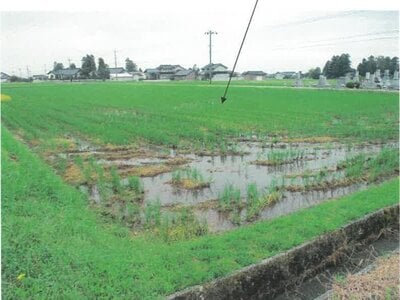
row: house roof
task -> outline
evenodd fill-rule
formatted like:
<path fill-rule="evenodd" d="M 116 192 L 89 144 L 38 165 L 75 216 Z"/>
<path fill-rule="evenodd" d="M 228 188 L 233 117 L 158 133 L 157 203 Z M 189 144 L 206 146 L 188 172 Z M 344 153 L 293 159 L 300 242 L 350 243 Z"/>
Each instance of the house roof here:
<path fill-rule="evenodd" d="M 185 69 L 182 66 L 178 65 L 163 64 L 156 68 L 161 71 L 175 71 L 177 69 Z"/>
<path fill-rule="evenodd" d="M 122 67 L 118 67 L 116 68 L 107 68 L 107 70 L 108 70 L 110 74 L 117 74 L 125 72 L 125 69 Z"/>
<path fill-rule="evenodd" d="M 9 79 L 11 76 L 3 72 L 1 72 L 1 79 Z"/>
<path fill-rule="evenodd" d="M 193 72 L 195 71 L 191 69 L 189 70 L 180 70 L 174 74 L 176 75 L 174 76 L 186 76 L 192 73 Z"/>
<path fill-rule="evenodd" d="M 47 75 L 45 74 L 36 74 L 31 77 L 35 78 L 47 78 Z"/>
<path fill-rule="evenodd" d="M 47 74 L 53 73 L 55 75 L 60 75 L 71 76 L 75 75 L 80 72 L 81 69 L 77 68 L 78 69 L 72 69 L 66 68 L 68 69 L 64 69 L 53 71 L 51 71 Z"/>
<path fill-rule="evenodd" d="M 247 71 L 242 74 L 243 75 L 250 75 L 259 76 L 263 76 L 268 75 L 265 72 L 261 71 Z"/>
<path fill-rule="evenodd" d="M 135 72 L 127 72 L 130 73 L 132 75 L 139 75 L 143 76 L 144 75 L 143 72 L 137 71 L 133 71 Z"/>
<path fill-rule="evenodd" d="M 157 69 L 154 69 L 150 68 L 149 69 L 145 69 L 144 73 L 158 73 L 161 72 Z"/>
<path fill-rule="evenodd" d="M 297 74 L 297 72 L 291 71 L 285 71 L 283 72 L 277 72 L 276 74 L 291 75 Z"/>
<path fill-rule="evenodd" d="M 205 70 L 204 69 L 210 70 L 209 69 L 213 70 L 220 66 L 226 69 L 228 68 L 224 65 L 220 63 L 215 64 L 211 63 L 213 64 L 208 64 L 201 69 Z"/>

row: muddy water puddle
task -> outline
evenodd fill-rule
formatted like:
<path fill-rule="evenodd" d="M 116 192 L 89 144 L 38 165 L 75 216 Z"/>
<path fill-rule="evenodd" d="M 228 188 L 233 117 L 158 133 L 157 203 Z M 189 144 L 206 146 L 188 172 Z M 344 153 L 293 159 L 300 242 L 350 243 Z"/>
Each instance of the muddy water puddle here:
<path fill-rule="evenodd" d="M 229 230 L 239 224 L 232 220 L 232 214 L 218 211 L 215 201 L 224 190 L 226 186 L 231 185 L 240 190 L 242 199 L 246 197 L 247 189 L 250 184 L 255 184 L 261 194 L 273 186 L 284 186 L 302 184 L 308 181 L 299 175 L 306 173 L 316 174 L 322 170 L 328 174 L 324 175 L 327 180 L 343 177 L 343 171 L 336 171 L 337 164 L 360 153 L 371 154 L 377 153 L 384 147 L 397 147 L 397 144 L 372 144 L 354 147 L 337 143 L 323 144 L 309 144 L 305 143 L 287 144 L 279 144 L 269 148 L 261 147 L 260 143 L 239 143 L 239 150 L 247 155 L 208 156 L 189 154 L 179 154 L 172 150 L 163 156 L 145 157 L 141 156 L 121 159 L 108 159 L 104 157 L 98 159 L 98 163 L 107 167 L 115 166 L 122 169 L 126 168 L 159 165 L 178 158 L 186 159 L 186 163 L 173 168 L 189 168 L 198 170 L 205 180 L 210 182 L 209 187 L 196 190 L 188 190 L 176 187 L 169 183 L 173 178 L 173 172 L 167 172 L 151 177 L 142 177 L 145 192 L 143 204 L 159 201 L 164 210 L 177 205 L 186 206 L 192 206 L 195 214 L 200 220 L 206 220 L 211 231 Z M 343 187 L 318 191 L 296 192 L 284 191 L 280 200 L 273 205 L 268 206 L 260 211 L 258 218 L 267 219 L 287 214 L 316 204 L 324 200 L 342 196 L 366 187 L 366 183 L 358 183 Z M 273 153 L 286 153 L 292 151 L 302 153 L 294 159 L 289 158 L 287 163 L 280 163 L 276 165 L 260 165 L 253 163 L 261 158 L 268 158 Z M 246 219 L 246 209 L 242 209 L 239 213 L 241 221 Z M 213 202 L 214 205 L 207 206 L 207 202 Z M 99 201 L 97 195 L 92 195 Z M 128 182 L 125 178 L 123 182 Z"/>
<path fill-rule="evenodd" d="M 193 205 L 205 201 L 218 198 L 226 186 L 230 184 L 236 188 L 240 189 L 242 197 L 246 195 L 246 191 L 249 184 L 255 183 L 259 190 L 264 190 L 272 185 L 280 185 L 297 184 L 302 179 L 298 177 L 292 178 L 285 178 L 285 175 L 294 174 L 303 174 L 306 170 L 315 172 L 326 168 L 326 170 L 336 169 L 337 163 L 362 152 L 367 153 L 377 153 L 381 148 L 381 146 L 373 145 L 359 149 L 348 149 L 344 146 L 338 145 L 334 148 L 330 149 L 315 145 L 301 145 L 295 148 L 300 148 L 306 153 L 307 159 L 295 161 L 287 164 L 283 164 L 275 166 L 261 166 L 253 163 L 262 153 L 268 156 L 268 152 L 282 150 L 270 149 L 262 149 L 256 143 L 242 145 L 242 149 L 250 154 L 239 156 L 223 156 L 215 157 L 190 155 L 189 158 L 193 160 L 185 166 L 199 170 L 206 180 L 210 180 L 210 187 L 196 191 L 178 189 L 167 183 L 172 179 L 172 173 L 166 173 L 153 177 L 143 178 L 144 185 L 146 190 L 145 201 L 153 201 L 157 199 L 164 205 L 170 205 L 176 203 Z M 340 172 L 335 174 L 340 177 Z"/>
<path fill-rule="evenodd" d="M 360 183 L 344 187 L 322 191 L 293 192 L 287 192 L 283 193 L 282 199 L 273 205 L 265 207 L 260 213 L 258 218 L 263 220 L 270 219 L 291 213 L 301 209 L 307 208 L 317 204 L 325 200 L 340 197 L 366 188 L 368 184 Z M 213 208 L 200 207 L 193 210 L 198 219 L 207 222 L 210 232 L 224 231 L 232 229 L 240 225 L 232 218 L 232 214 Z M 246 216 L 247 210 L 245 208 L 240 211 L 240 219 L 242 220 L 242 224 L 246 224 Z"/>

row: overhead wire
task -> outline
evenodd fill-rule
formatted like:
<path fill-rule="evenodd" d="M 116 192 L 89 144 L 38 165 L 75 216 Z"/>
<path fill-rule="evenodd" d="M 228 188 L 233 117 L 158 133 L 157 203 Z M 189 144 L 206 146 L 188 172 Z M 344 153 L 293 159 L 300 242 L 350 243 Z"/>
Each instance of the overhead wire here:
<path fill-rule="evenodd" d="M 226 97 L 231 81 L 232 77 L 234 73 L 239 57 L 241 53 L 242 48 L 246 38 L 248 31 L 254 15 L 258 2 L 258 0 L 256 0 L 250 18 L 244 35 L 242 41 L 237 55 L 231 72 L 229 78 L 225 91 L 223 96 L 221 96 L 221 101 L 222 105 L 227 99 Z"/>

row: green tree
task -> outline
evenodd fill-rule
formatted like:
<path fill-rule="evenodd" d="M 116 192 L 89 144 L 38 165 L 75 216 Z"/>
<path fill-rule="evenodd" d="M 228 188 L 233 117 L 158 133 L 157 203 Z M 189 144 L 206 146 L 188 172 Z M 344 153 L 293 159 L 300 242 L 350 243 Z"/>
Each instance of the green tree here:
<path fill-rule="evenodd" d="M 357 69 L 359 73 L 361 76 L 365 76 L 365 75 L 367 71 L 367 61 L 364 57 L 362 61 L 362 62 L 358 64 Z"/>
<path fill-rule="evenodd" d="M 53 71 L 56 71 L 64 69 L 64 67 L 62 63 L 59 63 L 55 61 L 53 64 Z"/>
<path fill-rule="evenodd" d="M 96 74 L 96 65 L 94 56 L 92 55 L 87 54 L 86 56 L 82 58 L 81 75 L 85 78 L 94 78 Z"/>
<path fill-rule="evenodd" d="M 358 65 L 357 70 L 359 71 L 360 75 L 365 76 L 366 72 L 375 73 L 376 70 L 379 69 L 383 71 L 388 69 L 391 75 L 393 75 L 394 71 L 399 70 L 399 61 L 398 57 L 395 57 L 391 58 L 388 56 L 385 57 L 383 56 L 374 57 L 372 55 L 367 58 L 363 58 L 361 63 Z"/>
<path fill-rule="evenodd" d="M 136 72 L 137 70 L 137 66 L 133 61 L 128 58 L 126 58 L 125 63 L 125 68 L 127 72 Z"/>
<path fill-rule="evenodd" d="M 399 71 L 399 58 L 397 57 L 393 57 L 391 60 L 390 69 L 389 67 L 390 73 L 391 74 L 393 75 L 395 71 Z"/>
<path fill-rule="evenodd" d="M 375 57 L 371 55 L 372 56 L 368 57 L 367 62 L 367 72 L 374 73 L 377 69 L 377 63 Z"/>
<path fill-rule="evenodd" d="M 76 65 L 73 63 L 72 62 L 69 66 L 70 69 L 76 69 Z"/>
<path fill-rule="evenodd" d="M 312 78 L 313 79 L 318 79 L 321 74 L 321 69 L 318 67 L 314 68 L 311 68 L 308 73 L 308 77 Z"/>
<path fill-rule="evenodd" d="M 323 71 L 324 75 L 328 78 L 337 78 L 343 76 L 352 71 L 351 64 L 350 55 L 344 53 L 339 56 L 340 55 L 335 55 L 331 58 L 332 59 L 327 61 L 323 69 Z"/>
<path fill-rule="evenodd" d="M 108 69 L 108 65 L 106 63 L 105 65 L 104 59 L 100 57 L 99 59 L 98 57 L 98 65 L 97 76 L 102 79 L 103 79 L 103 81 L 110 78 L 110 73 Z"/>
<path fill-rule="evenodd" d="M 381 69 L 379 70 L 383 71 L 390 68 L 391 61 L 390 57 L 379 56 L 376 58 L 377 68 L 377 69 Z"/>

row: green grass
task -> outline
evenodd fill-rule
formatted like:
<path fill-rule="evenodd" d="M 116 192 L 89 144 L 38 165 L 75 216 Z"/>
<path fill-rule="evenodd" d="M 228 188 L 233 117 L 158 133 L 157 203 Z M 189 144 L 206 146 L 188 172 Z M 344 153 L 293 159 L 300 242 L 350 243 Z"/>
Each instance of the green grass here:
<path fill-rule="evenodd" d="M 205 146 L 209 148 L 224 146 L 227 138 L 256 135 L 260 138 L 289 135 L 294 137 L 327 136 L 364 140 L 384 140 L 398 138 L 398 95 L 394 93 L 387 93 L 279 88 L 252 88 L 240 85 L 232 87 L 228 102 L 221 106 L 219 99 L 224 89 L 222 82 L 212 86 L 202 83 L 93 83 L 59 84 L 45 83 L 47 84 L 2 85 L 2 93 L 12 96 L 12 100 L 2 103 L 2 122 L 6 127 L 26 140 L 49 149 L 57 138 L 73 137 L 97 143 L 127 144 L 144 142 L 157 144 L 187 146 L 193 148 Z"/>
<path fill-rule="evenodd" d="M 149 299 L 160 298 L 179 289 L 213 279 L 291 248 L 324 233 L 335 229 L 353 220 L 378 209 L 398 202 L 399 180 L 395 179 L 376 187 L 337 200 L 327 201 L 317 206 L 269 221 L 260 222 L 218 235 L 209 235 L 184 241 L 165 243 L 162 237 L 149 233 L 136 236 L 124 227 L 110 223 L 98 216 L 87 205 L 87 200 L 82 193 L 67 185 L 47 166 L 11 135 L 8 130 L 3 128 L 2 136 L 2 296 L 6 299 L 24 299 L 29 298 L 62 299 L 124 298 L 135 299 Z M 153 207 L 149 215 L 149 222 L 162 222 L 158 216 L 158 209 Z M 182 215 L 180 223 L 191 217 Z"/>

